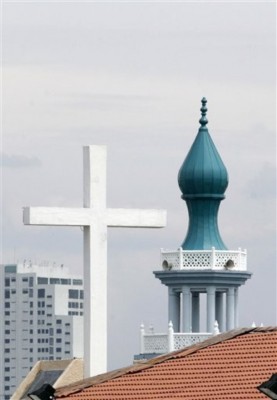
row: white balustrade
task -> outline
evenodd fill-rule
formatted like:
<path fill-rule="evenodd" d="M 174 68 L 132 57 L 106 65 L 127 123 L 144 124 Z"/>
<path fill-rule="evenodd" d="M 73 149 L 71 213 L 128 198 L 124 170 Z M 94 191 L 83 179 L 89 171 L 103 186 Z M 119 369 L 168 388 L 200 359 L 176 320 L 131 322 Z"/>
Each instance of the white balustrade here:
<path fill-rule="evenodd" d="M 168 351 L 168 335 L 166 334 L 146 334 L 145 333 L 144 338 L 143 352 L 141 351 L 142 354 L 152 354 L 152 353 L 156 354 L 160 354 L 167 353 Z"/>
<path fill-rule="evenodd" d="M 213 336 L 211 333 L 174 333 L 172 324 L 170 321 L 168 329 L 168 334 L 145 332 L 144 330 L 144 326 L 141 326 L 141 345 L 140 354 L 162 354 L 189 346 L 205 340 Z"/>
<path fill-rule="evenodd" d="M 240 247 L 237 251 L 233 250 L 217 250 L 213 248 L 210 250 L 185 250 L 179 249 L 174 251 L 161 249 L 161 265 L 164 270 L 203 270 L 207 269 L 218 270 L 228 270 L 247 271 L 247 254 L 246 250 L 241 250 Z"/>
<path fill-rule="evenodd" d="M 213 335 L 210 333 L 174 333 L 174 350 L 182 349 L 183 348 L 200 342 L 210 338 Z"/>

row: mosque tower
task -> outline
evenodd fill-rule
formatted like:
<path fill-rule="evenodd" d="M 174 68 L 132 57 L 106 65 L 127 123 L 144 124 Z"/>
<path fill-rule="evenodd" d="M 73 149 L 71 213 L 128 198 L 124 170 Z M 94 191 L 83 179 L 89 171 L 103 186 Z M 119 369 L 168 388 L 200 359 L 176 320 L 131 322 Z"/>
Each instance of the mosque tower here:
<path fill-rule="evenodd" d="M 155 277 L 168 287 L 168 315 L 169 327 L 168 336 L 161 345 L 161 334 L 157 335 L 152 331 L 147 334 L 141 326 L 141 353 L 161 353 L 182 347 L 204 339 L 219 331 L 224 332 L 238 327 L 238 295 L 240 286 L 251 277 L 251 273 L 247 271 L 247 255 L 246 250 L 228 250 L 222 239 L 219 231 L 217 219 L 220 202 L 225 198 L 224 194 L 228 184 L 228 173 L 207 129 L 208 121 L 206 117 L 207 109 L 206 105 L 207 100 L 203 97 L 201 110 L 200 127 L 197 135 L 179 171 L 178 178 L 178 183 L 188 209 L 189 221 L 186 237 L 178 250 L 161 250 L 161 270 L 154 272 Z"/>

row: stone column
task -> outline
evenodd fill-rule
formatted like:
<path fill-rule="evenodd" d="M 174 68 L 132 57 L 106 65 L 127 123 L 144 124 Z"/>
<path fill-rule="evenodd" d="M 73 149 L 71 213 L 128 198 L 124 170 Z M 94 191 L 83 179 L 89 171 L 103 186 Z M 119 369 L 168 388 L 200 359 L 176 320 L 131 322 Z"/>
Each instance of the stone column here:
<path fill-rule="evenodd" d="M 174 288 L 169 287 L 168 290 L 168 320 L 172 322 L 174 331 L 179 333 L 180 329 L 180 293 L 176 292 Z"/>
<path fill-rule="evenodd" d="M 186 286 L 185 285 L 182 289 L 183 303 L 183 332 L 187 333 L 191 332 L 191 296 L 190 287 Z"/>
<path fill-rule="evenodd" d="M 207 288 L 207 332 L 213 332 L 215 319 L 215 291 L 216 293 L 215 287 L 211 286 L 210 286 L 208 287 Z"/>
<path fill-rule="evenodd" d="M 222 292 L 216 292 L 216 313 L 215 318 L 218 323 L 220 333 L 225 331 L 224 322 L 224 310 L 223 297 L 224 293 Z"/>
<path fill-rule="evenodd" d="M 235 313 L 234 317 L 235 321 L 234 320 L 235 327 L 236 329 L 239 325 L 239 321 L 238 308 L 238 288 L 235 288 L 234 293 L 234 315 Z"/>
<path fill-rule="evenodd" d="M 200 332 L 200 303 L 199 292 L 192 292 L 192 332 Z"/>
<path fill-rule="evenodd" d="M 235 321 L 235 317 L 234 319 L 235 314 L 234 287 L 230 287 L 227 291 L 226 303 L 226 327 L 227 331 L 233 329 L 234 329 Z"/>

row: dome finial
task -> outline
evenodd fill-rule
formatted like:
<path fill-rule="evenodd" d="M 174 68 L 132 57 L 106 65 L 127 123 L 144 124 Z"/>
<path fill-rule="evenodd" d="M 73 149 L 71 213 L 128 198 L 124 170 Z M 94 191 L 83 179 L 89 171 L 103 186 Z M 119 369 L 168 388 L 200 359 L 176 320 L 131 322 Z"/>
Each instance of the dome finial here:
<path fill-rule="evenodd" d="M 201 125 L 201 127 L 205 127 L 207 125 L 208 121 L 206 117 L 207 110 L 208 110 L 206 106 L 207 101 L 205 97 L 203 97 L 201 101 L 202 102 L 202 106 L 200 110 L 201 112 L 201 117 L 199 121 L 199 122 Z"/>

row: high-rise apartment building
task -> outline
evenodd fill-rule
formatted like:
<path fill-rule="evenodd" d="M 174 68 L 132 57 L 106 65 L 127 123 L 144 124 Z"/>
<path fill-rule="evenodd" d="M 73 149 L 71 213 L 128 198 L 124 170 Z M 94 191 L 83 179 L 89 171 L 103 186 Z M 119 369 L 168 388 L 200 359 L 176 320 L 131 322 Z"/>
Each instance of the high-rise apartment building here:
<path fill-rule="evenodd" d="M 35 265 L 26 262 L 22 264 L 6 265 L 0 265 L 0 314 L 1 318 L 0 331 L 0 400 L 8 400 L 18 385 L 37 361 L 42 360 L 66 359 L 76 357 L 83 357 L 83 280 L 79 277 L 71 276 L 65 267 L 56 265 Z"/>

